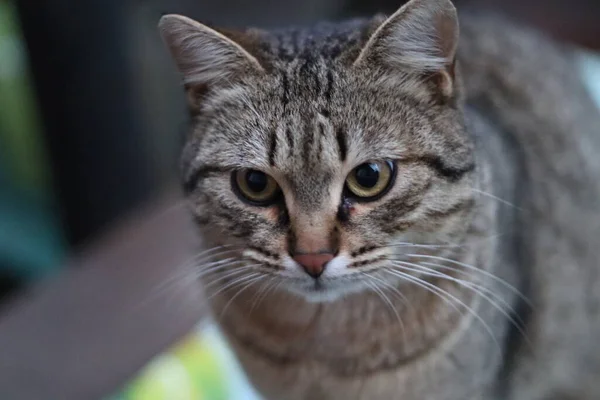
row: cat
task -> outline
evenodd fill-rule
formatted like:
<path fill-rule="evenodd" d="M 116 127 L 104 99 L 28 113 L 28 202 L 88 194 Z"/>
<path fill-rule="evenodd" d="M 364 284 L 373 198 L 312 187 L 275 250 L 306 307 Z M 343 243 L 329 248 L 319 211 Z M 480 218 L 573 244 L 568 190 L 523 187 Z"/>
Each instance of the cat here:
<path fill-rule="evenodd" d="M 204 249 L 195 260 L 213 314 L 249 379 L 264 398 L 271 400 L 327 399 L 412 400 L 519 399 L 600 399 L 600 241 L 600 116 L 577 73 L 574 50 L 536 32 L 486 14 L 466 13 L 459 18 L 450 0 L 411 0 L 391 16 L 268 31 L 253 28 L 241 31 L 210 28 L 183 16 L 165 15 L 158 26 L 184 81 L 192 124 L 182 155 L 183 185 Z"/>

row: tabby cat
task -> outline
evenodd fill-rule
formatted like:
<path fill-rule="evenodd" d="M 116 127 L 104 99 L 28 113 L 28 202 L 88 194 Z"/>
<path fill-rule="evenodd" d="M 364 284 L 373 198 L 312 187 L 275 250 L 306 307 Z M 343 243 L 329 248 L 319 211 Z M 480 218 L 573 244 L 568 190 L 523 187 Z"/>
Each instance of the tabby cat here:
<path fill-rule="evenodd" d="M 205 250 L 197 256 L 198 272 L 215 317 L 253 385 L 268 400 L 366 399 L 373 400 L 557 399 L 600 399 L 600 116 L 577 73 L 573 50 L 529 30 L 487 15 L 469 14 L 459 18 L 450 0 L 412 0 L 390 17 L 317 24 L 309 28 L 232 31 L 213 29 L 180 15 L 165 15 L 159 27 L 183 78 L 193 123 L 182 155 L 184 186 Z"/>

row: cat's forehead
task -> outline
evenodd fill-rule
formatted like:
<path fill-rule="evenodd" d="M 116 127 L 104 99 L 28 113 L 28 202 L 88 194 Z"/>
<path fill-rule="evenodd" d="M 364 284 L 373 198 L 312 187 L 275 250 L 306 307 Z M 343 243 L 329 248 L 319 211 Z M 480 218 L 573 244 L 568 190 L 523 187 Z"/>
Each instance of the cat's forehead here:
<path fill-rule="evenodd" d="M 411 107 L 396 98 L 394 105 L 383 91 L 373 94 L 361 89 L 360 81 L 343 69 L 327 60 L 321 59 L 306 60 L 299 58 L 289 62 L 281 63 L 269 76 L 248 84 L 221 92 L 211 99 L 205 123 L 200 126 L 203 154 L 213 164 L 229 163 L 235 166 L 272 170 L 292 176 L 329 176 L 340 170 L 342 164 L 350 165 L 359 161 L 365 162 L 373 158 L 392 158 L 401 156 L 410 138 L 410 133 L 415 125 L 422 125 L 423 118 L 416 118 Z"/>
<path fill-rule="evenodd" d="M 256 50 L 261 53 L 261 56 L 271 61 L 292 61 L 299 58 L 322 57 L 329 59 L 336 59 L 346 52 L 354 50 L 358 51 L 368 38 L 369 33 L 376 25 L 376 20 L 370 19 L 359 18 L 336 23 L 320 22 L 315 25 L 290 27 L 262 32 L 260 36 L 260 44 Z"/>
<path fill-rule="evenodd" d="M 304 82 L 303 96 L 294 96 L 293 83 L 289 85 L 287 94 L 270 99 L 276 104 L 261 111 L 273 114 L 263 116 L 271 121 L 272 129 L 266 133 L 258 131 L 249 132 L 249 140 L 261 143 L 264 151 L 263 168 L 281 180 L 293 193 L 298 204 L 307 207 L 318 207 L 329 191 L 331 186 L 343 180 L 343 171 L 347 155 L 348 139 L 344 137 L 340 144 L 339 122 L 333 118 L 329 107 L 319 94 L 307 89 L 311 85 L 320 86 L 315 79 L 309 82 Z M 302 86 L 303 82 L 299 81 L 298 86 Z"/>

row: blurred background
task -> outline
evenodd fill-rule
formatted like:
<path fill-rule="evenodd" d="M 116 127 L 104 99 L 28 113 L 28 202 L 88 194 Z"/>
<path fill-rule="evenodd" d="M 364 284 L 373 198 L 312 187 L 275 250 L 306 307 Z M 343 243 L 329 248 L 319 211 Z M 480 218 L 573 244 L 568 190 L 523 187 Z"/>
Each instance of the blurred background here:
<path fill-rule="evenodd" d="M 168 189 L 177 185 L 177 157 L 186 123 L 182 93 L 176 73 L 156 30 L 157 21 L 163 13 L 181 13 L 201 21 L 229 27 L 247 26 L 274 27 L 394 11 L 403 3 L 399 0 L 307 0 L 292 2 L 268 0 L 0 0 L 0 321 L 3 305 L 35 283 L 79 264 L 66 262 L 104 233 L 111 231 L 127 216 Z M 544 30 L 554 37 L 577 44 L 587 51 L 582 71 L 592 86 L 600 84 L 599 69 L 594 67 L 595 52 L 600 50 L 600 0 L 455 0 L 458 9 L 474 5 L 499 11 Z"/>

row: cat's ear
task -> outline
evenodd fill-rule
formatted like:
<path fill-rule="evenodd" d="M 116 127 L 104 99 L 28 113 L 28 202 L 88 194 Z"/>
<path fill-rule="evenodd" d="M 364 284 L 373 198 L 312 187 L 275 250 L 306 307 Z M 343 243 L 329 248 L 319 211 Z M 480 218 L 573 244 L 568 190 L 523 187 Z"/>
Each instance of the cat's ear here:
<path fill-rule="evenodd" d="M 159 22 L 159 30 L 183 78 L 183 82 L 188 93 L 188 99 L 191 106 L 198 106 L 199 97 L 206 89 L 212 86 L 229 84 L 244 75 L 264 72 L 264 70 L 259 61 L 238 43 L 221 33 L 189 18 L 178 15 L 164 15 Z"/>
<path fill-rule="evenodd" d="M 438 85 L 445 94 L 451 94 L 454 82 L 454 66 L 459 34 L 459 26 L 456 10 L 450 0 L 411 0 L 380 25 L 371 36 L 355 61 L 354 66 L 369 66 L 380 67 L 412 73 L 436 75 Z"/>

